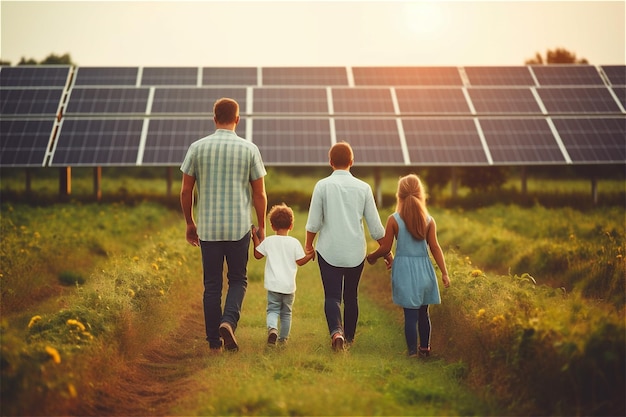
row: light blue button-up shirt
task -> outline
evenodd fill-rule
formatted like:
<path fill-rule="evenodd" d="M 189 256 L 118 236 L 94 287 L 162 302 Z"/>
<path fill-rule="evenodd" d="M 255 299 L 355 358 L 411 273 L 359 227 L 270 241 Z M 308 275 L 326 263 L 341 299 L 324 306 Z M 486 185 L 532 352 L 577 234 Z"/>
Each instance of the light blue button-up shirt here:
<path fill-rule="evenodd" d="M 365 219 L 372 239 L 378 240 L 383 237 L 385 231 L 379 216 L 371 188 L 367 183 L 355 177 L 348 170 L 335 170 L 331 175 L 319 181 L 315 186 L 312 196 L 306 227 L 307 232 L 317 233 L 317 240 L 316 249 L 327 262 L 336 267 L 355 267 L 364 261 L 366 254 L 366 244 L 363 221 Z"/>

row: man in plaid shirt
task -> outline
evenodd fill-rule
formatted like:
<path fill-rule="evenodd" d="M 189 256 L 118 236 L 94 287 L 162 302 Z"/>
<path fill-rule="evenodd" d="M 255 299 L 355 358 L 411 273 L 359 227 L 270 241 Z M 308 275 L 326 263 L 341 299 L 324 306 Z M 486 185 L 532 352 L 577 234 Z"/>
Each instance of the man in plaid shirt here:
<path fill-rule="evenodd" d="M 239 347 L 234 334 L 239 320 L 242 304 L 247 287 L 247 266 L 250 240 L 251 204 L 255 210 L 261 241 L 265 236 L 265 217 L 267 206 L 264 178 L 266 172 L 258 147 L 237 135 L 234 130 L 239 122 L 239 104 L 230 98 L 221 98 L 215 102 L 213 110 L 216 129 L 214 133 L 191 144 L 181 166 L 183 177 L 180 197 L 182 210 L 186 221 L 186 239 L 192 246 L 200 246 L 202 255 L 204 286 L 203 298 L 206 334 L 210 349 L 216 352 L 222 349 L 237 351 Z M 225 259 L 227 265 L 228 288 L 223 311 L 222 304 L 223 265 Z M 197 189 L 197 223 L 193 215 L 194 185 Z"/>

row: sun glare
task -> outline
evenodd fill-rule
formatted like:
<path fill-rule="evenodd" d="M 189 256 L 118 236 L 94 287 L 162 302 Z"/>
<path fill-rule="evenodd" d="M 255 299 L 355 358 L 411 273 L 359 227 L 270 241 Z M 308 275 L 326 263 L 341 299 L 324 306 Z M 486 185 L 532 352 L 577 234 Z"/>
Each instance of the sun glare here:
<path fill-rule="evenodd" d="M 441 27 L 443 22 L 443 15 L 439 4 L 435 1 L 417 1 L 415 2 L 406 2 L 404 9 L 404 18 L 409 32 L 417 34 L 431 34 L 438 31 Z"/>

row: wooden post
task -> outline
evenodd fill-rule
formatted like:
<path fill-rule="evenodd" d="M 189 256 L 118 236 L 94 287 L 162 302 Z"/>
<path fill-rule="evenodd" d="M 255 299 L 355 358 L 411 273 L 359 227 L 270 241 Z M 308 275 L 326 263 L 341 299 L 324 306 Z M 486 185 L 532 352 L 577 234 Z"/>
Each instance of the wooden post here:
<path fill-rule="evenodd" d="M 95 195 L 97 201 L 101 201 L 102 196 L 101 185 L 102 167 L 100 166 L 96 166 L 98 167 L 94 167 L 93 173 L 93 177 L 94 197 Z"/>
<path fill-rule="evenodd" d="M 59 194 L 61 198 L 71 195 L 71 167 L 65 167 L 59 169 Z"/>

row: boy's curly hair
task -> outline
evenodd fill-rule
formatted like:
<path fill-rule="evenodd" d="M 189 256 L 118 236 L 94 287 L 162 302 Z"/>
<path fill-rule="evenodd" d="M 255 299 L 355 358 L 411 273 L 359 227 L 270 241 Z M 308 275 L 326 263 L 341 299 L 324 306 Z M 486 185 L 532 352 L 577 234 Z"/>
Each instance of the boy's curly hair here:
<path fill-rule="evenodd" d="M 293 210 L 284 203 L 272 206 L 268 214 L 269 219 L 271 224 L 276 230 L 285 229 L 289 229 L 293 224 L 294 217 Z"/>

